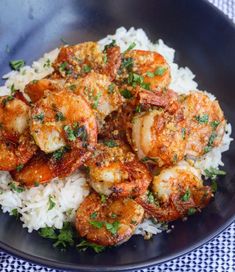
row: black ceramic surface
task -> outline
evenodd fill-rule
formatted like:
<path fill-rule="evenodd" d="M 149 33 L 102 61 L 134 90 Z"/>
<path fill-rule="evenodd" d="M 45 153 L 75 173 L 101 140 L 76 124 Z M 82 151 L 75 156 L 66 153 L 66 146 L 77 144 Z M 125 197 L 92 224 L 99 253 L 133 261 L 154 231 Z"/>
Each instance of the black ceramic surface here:
<path fill-rule="evenodd" d="M 72 43 L 99 39 L 114 31 L 118 26 L 132 27 L 141 27 L 146 31 L 152 41 L 161 38 L 170 46 L 176 49 L 176 61 L 183 66 L 189 66 L 196 75 L 200 88 L 214 92 L 220 101 L 228 120 L 235 126 L 234 64 L 235 60 L 235 30 L 232 24 L 225 17 L 206 2 L 199 0 L 151 0 L 147 1 L 137 0 L 120 0 L 116 1 L 94 0 L 90 1 L 68 0 L 47 1 L 47 0 L 16 1 L 0 0 L 1 13 L 0 20 L 0 75 L 9 71 L 8 60 L 23 58 L 29 64 L 46 52 L 61 44 L 60 37 Z M 89 271 L 115 271 L 146 266 L 162 262 L 185 253 L 207 241 L 221 231 L 235 219 L 235 162 L 234 144 L 232 144 L 230 151 L 224 154 L 225 169 L 228 173 L 226 177 L 219 180 L 219 188 L 214 201 L 199 215 L 192 216 L 187 222 L 176 222 L 174 231 L 170 234 L 161 233 L 148 242 L 138 236 L 133 237 L 129 242 L 119 247 L 108 250 L 100 254 L 89 252 L 78 253 L 75 249 L 64 252 L 53 249 L 50 241 L 40 238 L 36 233 L 28 234 L 26 230 L 22 228 L 21 223 L 6 214 L 0 214 L 0 246 L 11 253 L 35 262 L 54 267 L 68 269 L 77 269 Z M 10 47 L 10 52 L 6 52 L 6 47 Z"/>

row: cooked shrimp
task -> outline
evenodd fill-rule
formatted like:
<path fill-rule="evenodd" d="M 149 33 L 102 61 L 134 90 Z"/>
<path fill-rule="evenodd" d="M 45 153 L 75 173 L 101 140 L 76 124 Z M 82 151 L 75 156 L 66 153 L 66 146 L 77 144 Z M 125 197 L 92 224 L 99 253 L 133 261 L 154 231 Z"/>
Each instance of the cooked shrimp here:
<path fill-rule="evenodd" d="M 134 115 L 132 123 L 131 138 L 131 142 L 133 149 L 137 152 L 139 159 L 146 160 L 147 158 L 154 162 L 161 167 L 167 165 L 171 165 L 182 159 L 185 153 L 186 140 L 185 127 L 185 122 L 183 114 L 180 108 L 173 114 L 166 111 L 154 109 L 145 112 Z"/>
<path fill-rule="evenodd" d="M 80 236 L 85 238 L 90 241 L 103 246 L 109 246 L 118 245 L 128 240 L 134 233 L 137 226 L 141 222 L 143 218 L 144 212 L 143 208 L 133 200 L 128 198 L 123 200 L 123 198 L 115 200 L 110 199 L 104 200 L 96 193 L 92 193 L 88 196 L 87 196 L 80 206 L 77 211 L 76 218 L 76 228 Z"/>
<path fill-rule="evenodd" d="M 170 68 L 163 56 L 156 52 L 147 51 L 141 50 L 131 50 L 125 54 L 123 59 L 121 69 L 124 65 L 126 68 L 128 76 L 128 82 L 135 85 L 148 86 L 147 89 L 155 90 L 157 88 L 166 88 L 170 84 L 171 76 L 170 72 Z"/>
<path fill-rule="evenodd" d="M 26 163 L 33 155 L 37 148 L 32 139 L 29 132 L 28 124 L 30 116 L 30 107 L 21 100 L 13 97 L 14 96 L 4 96 L 0 98 L 0 170 L 9 171 L 15 169 L 18 165 Z"/>
<path fill-rule="evenodd" d="M 114 79 L 121 62 L 121 58 L 120 49 L 118 46 L 109 46 L 103 53 L 100 49 L 98 43 L 94 42 L 86 42 L 76 45 L 72 46 L 68 46 L 62 47 L 58 56 L 53 65 L 54 69 L 58 73 L 63 77 L 68 77 L 76 79 L 79 76 L 83 76 L 92 71 L 96 71 L 110 76 L 110 79 Z"/>
<path fill-rule="evenodd" d="M 116 85 L 110 81 L 109 77 L 105 75 L 99 74 L 95 72 L 91 72 L 84 77 L 77 80 L 68 85 L 68 88 L 73 89 L 75 94 L 81 95 L 85 98 L 88 103 L 92 108 L 96 115 L 96 118 L 100 128 L 102 125 L 105 117 L 111 113 L 119 108 L 122 103 L 122 98 Z"/>
<path fill-rule="evenodd" d="M 31 132 L 35 140 L 35 141 L 42 151 L 49 153 L 53 152 L 75 141 L 81 148 L 85 143 L 92 148 L 96 142 L 97 134 L 95 117 L 91 108 L 81 96 L 75 95 L 64 90 L 60 92 L 46 92 L 43 98 L 36 103 L 32 109 L 32 117 L 30 126 Z M 81 141 L 81 137 L 86 138 Z"/>
<path fill-rule="evenodd" d="M 189 137 L 187 141 L 186 152 L 187 155 L 200 156 L 210 151 L 214 147 L 218 146 L 221 142 L 224 134 L 226 122 L 224 116 L 222 109 L 221 109 L 217 100 L 212 101 L 205 93 L 196 91 L 190 93 L 185 99 L 183 103 L 185 109 L 184 113 L 187 120 L 187 125 L 189 132 Z"/>
<path fill-rule="evenodd" d="M 136 200 L 141 204 L 150 215 L 161 221 L 172 221 L 182 217 L 188 214 L 191 214 L 205 207 L 209 202 L 212 196 L 212 189 L 208 186 L 204 186 L 199 171 L 185 162 L 182 162 L 177 165 L 167 169 L 165 169 L 157 176 L 155 176 L 152 185 L 152 191 L 153 195 L 150 194 Z"/>
<path fill-rule="evenodd" d="M 98 144 L 94 153 L 92 157 L 85 163 L 89 168 L 90 186 L 97 192 L 101 194 L 107 195 L 111 195 L 114 197 L 135 197 L 140 195 L 144 193 L 147 189 L 152 179 L 150 174 L 145 165 L 137 160 L 134 154 L 130 151 L 128 147 L 119 141 L 107 140 L 102 143 Z"/>
<path fill-rule="evenodd" d="M 11 172 L 11 175 L 15 181 L 19 182 L 24 185 L 29 187 L 36 186 L 39 184 L 45 183 L 49 181 L 55 177 L 55 173 L 51 167 L 50 169 L 49 161 L 49 157 L 42 152 L 38 152 L 31 158 L 27 164 L 23 165 L 18 169 Z"/>
<path fill-rule="evenodd" d="M 25 103 L 22 100 L 14 98 L 13 96 L 2 96 L 4 97 L 0 97 L 0 118 L 1 130 L 1 134 L 4 134 L 4 136 L 11 139 L 20 136 L 28 126 L 28 124 L 30 116 L 30 107 Z"/>
<path fill-rule="evenodd" d="M 50 91 L 58 91 L 62 90 L 62 85 L 63 81 L 61 80 L 54 80 L 46 79 L 43 79 L 39 80 L 34 80 L 29 83 L 25 86 L 24 92 L 28 95 L 33 103 L 34 103 L 40 99 L 44 95 L 45 91 L 49 90 Z"/>

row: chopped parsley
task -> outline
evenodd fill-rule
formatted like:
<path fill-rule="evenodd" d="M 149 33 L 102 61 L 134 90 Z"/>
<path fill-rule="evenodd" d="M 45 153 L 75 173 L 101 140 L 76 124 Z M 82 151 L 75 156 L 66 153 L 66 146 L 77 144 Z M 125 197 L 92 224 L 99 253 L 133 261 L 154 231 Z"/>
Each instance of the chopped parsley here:
<path fill-rule="evenodd" d="M 124 54 L 125 54 L 131 50 L 136 46 L 136 43 L 134 42 L 133 41 L 123 53 Z"/>
<path fill-rule="evenodd" d="M 54 240 L 53 246 L 56 247 L 66 248 L 66 247 L 74 245 L 74 239 L 76 234 L 74 230 L 69 222 L 65 222 L 62 229 L 56 229 L 52 227 L 48 227 L 42 228 L 39 230 L 39 235 L 43 237 L 44 238 L 48 238 Z"/>
<path fill-rule="evenodd" d="M 37 121 L 43 122 L 44 118 L 44 113 L 42 112 L 38 114 L 33 116 L 33 119 Z"/>
<path fill-rule="evenodd" d="M 63 156 L 69 149 L 68 147 L 61 147 L 61 148 L 53 152 L 52 157 L 53 159 L 57 161 L 61 159 Z"/>
<path fill-rule="evenodd" d="M 116 221 L 112 223 L 107 223 L 106 221 L 105 225 L 106 229 L 113 235 L 115 235 L 117 232 L 119 228 L 120 224 L 120 222 L 118 221 Z"/>
<path fill-rule="evenodd" d="M 133 58 L 123 58 L 122 61 L 120 69 L 121 69 L 121 70 L 125 68 L 125 69 L 129 71 L 133 68 L 134 62 L 133 63 Z"/>
<path fill-rule="evenodd" d="M 186 128 L 182 128 L 181 131 L 183 141 L 184 139 L 185 141 L 186 133 Z"/>
<path fill-rule="evenodd" d="M 55 115 L 56 122 L 57 121 L 64 121 L 66 119 L 63 114 L 62 112 L 57 112 Z"/>
<path fill-rule="evenodd" d="M 104 142 L 104 146 L 105 145 L 111 148 L 116 147 L 119 145 L 116 143 L 117 142 L 111 139 L 109 140 L 104 140 L 103 144 Z"/>
<path fill-rule="evenodd" d="M 187 213 L 188 213 L 189 216 L 195 214 L 197 210 L 194 208 L 189 208 Z"/>
<path fill-rule="evenodd" d="M 162 76 L 165 72 L 167 69 L 168 68 L 163 67 L 159 67 L 154 71 L 154 75 L 158 76 Z"/>
<path fill-rule="evenodd" d="M 149 90 L 150 88 L 150 83 L 145 83 L 144 80 L 143 76 L 131 72 L 128 76 L 127 83 L 134 87 L 136 87 L 138 85 L 143 88 Z"/>
<path fill-rule="evenodd" d="M 213 131 L 209 138 L 207 145 L 206 147 L 205 145 L 204 152 L 207 153 L 212 150 L 212 147 L 217 136 L 217 133 L 214 131 Z"/>
<path fill-rule="evenodd" d="M 15 216 L 17 219 L 19 217 L 19 213 L 17 209 L 16 208 L 12 210 L 11 211 L 11 215 Z"/>
<path fill-rule="evenodd" d="M 191 195 L 191 193 L 189 189 L 187 189 L 184 195 L 181 197 L 182 201 L 184 201 L 184 202 L 189 200 Z"/>
<path fill-rule="evenodd" d="M 147 194 L 147 199 L 148 203 L 153 204 L 155 203 L 155 199 L 153 193 L 150 191 L 148 191 Z"/>
<path fill-rule="evenodd" d="M 113 213 L 109 216 L 112 218 L 116 218 L 118 216 L 114 213 Z"/>
<path fill-rule="evenodd" d="M 211 127 L 214 129 L 216 129 L 220 123 L 220 122 L 215 120 L 215 121 L 210 122 Z"/>
<path fill-rule="evenodd" d="M 76 246 L 77 248 L 82 251 L 86 251 L 89 248 L 93 249 L 96 253 L 100 253 L 100 252 L 104 251 L 105 247 L 106 246 L 102 246 L 94 243 L 89 242 L 85 240 L 83 240 L 77 245 Z"/>
<path fill-rule="evenodd" d="M 107 199 L 107 197 L 103 194 L 100 195 L 101 201 L 103 203 L 105 203 Z"/>
<path fill-rule="evenodd" d="M 140 103 L 138 106 L 137 104 L 135 111 L 136 113 L 140 113 L 142 111 L 142 107 Z"/>
<path fill-rule="evenodd" d="M 124 90 L 120 90 L 121 95 L 125 98 L 128 99 L 132 98 L 133 96 L 131 92 L 129 90 L 125 89 Z"/>
<path fill-rule="evenodd" d="M 210 169 L 205 169 L 205 176 L 213 180 L 216 180 L 218 176 L 222 175 L 222 176 L 226 175 L 226 172 L 222 170 L 217 169 L 212 167 L 208 168 Z"/>
<path fill-rule="evenodd" d="M 22 170 L 24 166 L 23 164 L 19 164 L 16 168 L 17 173 L 18 172 Z"/>
<path fill-rule="evenodd" d="M 69 64 L 66 62 L 62 62 L 59 67 L 59 69 L 61 72 L 65 72 L 66 75 L 68 75 L 72 73 L 72 72 L 69 68 Z"/>
<path fill-rule="evenodd" d="M 23 187 L 19 186 L 17 186 L 13 181 L 11 184 L 10 182 L 10 186 L 9 184 L 11 190 L 12 190 L 19 193 L 23 192 L 25 189 Z"/>
<path fill-rule="evenodd" d="M 71 84 L 70 86 L 69 84 L 69 89 L 73 91 L 77 90 L 76 89 L 76 85 L 75 84 Z"/>
<path fill-rule="evenodd" d="M 151 78 L 155 77 L 154 76 L 154 73 L 150 72 L 146 72 L 146 75 Z"/>
<path fill-rule="evenodd" d="M 90 221 L 89 223 L 94 227 L 99 229 L 103 227 L 104 223 L 100 221 Z"/>
<path fill-rule="evenodd" d="M 91 67 L 90 66 L 85 64 L 84 66 L 83 64 L 82 71 L 82 72 L 87 73 L 89 73 L 91 71 Z"/>
<path fill-rule="evenodd" d="M 37 187 L 41 184 L 37 181 L 35 181 L 34 184 L 35 187 Z"/>
<path fill-rule="evenodd" d="M 8 96 L 2 100 L 2 104 L 4 108 L 8 102 L 14 99 L 15 98 L 11 95 Z"/>
<path fill-rule="evenodd" d="M 106 52 L 105 54 L 104 52 L 103 59 L 104 63 L 106 64 L 108 59 L 107 56 Z"/>
<path fill-rule="evenodd" d="M 116 84 L 112 83 L 108 86 L 108 94 L 110 94 L 114 93 L 115 85 Z"/>
<path fill-rule="evenodd" d="M 95 97 L 94 95 L 92 107 L 93 109 L 97 109 L 99 104 L 100 96 L 101 98 L 101 93 L 98 93 Z"/>
<path fill-rule="evenodd" d="M 97 212 L 93 212 L 90 216 L 91 219 L 95 219 L 97 217 L 98 213 Z"/>
<path fill-rule="evenodd" d="M 209 118 L 208 114 L 202 114 L 204 115 L 199 116 L 201 115 L 198 115 L 194 117 L 197 122 L 198 120 L 198 123 L 203 124 L 207 124 L 209 119 Z"/>
<path fill-rule="evenodd" d="M 112 47 L 116 46 L 116 40 L 111 40 L 113 41 L 109 44 L 105 45 L 104 50 L 104 52 L 106 52 L 108 48 L 112 48 Z"/>
<path fill-rule="evenodd" d="M 14 61 L 10 61 L 9 63 L 10 67 L 14 70 L 19 71 L 21 67 L 22 68 L 25 64 L 25 61 L 23 60 L 16 60 Z"/>
<path fill-rule="evenodd" d="M 56 204 L 53 200 L 53 198 L 50 194 L 49 196 L 48 205 L 48 211 L 52 209 L 56 206 Z"/>
<path fill-rule="evenodd" d="M 47 67 L 48 69 L 51 65 L 50 59 L 47 59 L 43 66 L 45 69 Z"/>
<path fill-rule="evenodd" d="M 69 126 L 71 125 L 66 125 L 65 127 L 64 125 L 64 130 L 66 133 L 67 139 L 70 141 L 75 141 L 76 140 L 76 136 L 74 134 L 74 130 Z"/>

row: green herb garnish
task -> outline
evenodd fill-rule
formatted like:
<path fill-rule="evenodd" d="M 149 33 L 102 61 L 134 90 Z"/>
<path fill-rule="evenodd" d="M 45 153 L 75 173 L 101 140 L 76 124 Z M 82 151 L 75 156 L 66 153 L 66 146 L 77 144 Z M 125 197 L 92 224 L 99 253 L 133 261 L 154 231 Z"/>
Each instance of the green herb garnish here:
<path fill-rule="evenodd" d="M 111 148 L 116 147 L 119 145 L 116 143 L 117 142 L 111 139 L 109 140 L 104 140 L 103 144 L 104 142 L 104 146 L 105 145 Z"/>
<path fill-rule="evenodd" d="M 222 170 L 217 169 L 212 167 L 208 168 L 210 169 L 205 169 L 204 172 L 205 172 L 205 176 L 213 180 L 216 180 L 218 176 L 222 176 L 226 175 L 226 172 Z"/>
<path fill-rule="evenodd" d="M 99 252 L 105 251 L 103 250 L 107 247 L 103 246 L 93 243 L 89 242 L 85 240 L 82 241 L 77 245 L 76 246 L 79 250 L 84 251 L 88 249 L 89 248 L 93 249 L 96 253 L 101 253 Z"/>
<path fill-rule="evenodd" d="M 38 114 L 33 116 L 33 119 L 37 121 L 43 122 L 44 118 L 44 113 L 42 112 Z"/>
<path fill-rule="evenodd" d="M 197 210 L 194 208 L 189 208 L 188 210 L 188 214 L 189 216 L 195 214 Z"/>
<path fill-rule="evenodd" d="M 23 60 L 16 60 L 14 61 L 10 61 L 9 64 L 12 69 L 15 70 L 19 71 L 21 67 L 22 68 L 25 64 L 25 61 Z"/>
<path fill-rule="evenodd" d="M 102 204 L 103 203 L 105 203 L 107 199 L 107 197 L 105 195 L 101 194 L 100 196 Z"/>
<path fill-rule="evenodd" d="M 132 98 L 133 96 L 131 92 L 129 90 L 125 89 L 124 90 L 120 90 L 121 95 L 125 98 L 128 99 Z"/>
<path fill-rule="evenodd" d="M 115 40 L 111 40 L 113 41 L 109 44 L 105 45 L 104 50 L 105 53 L 109 47 L 110 48 L 116 46 L 116 41 Z"/>
<path fill-rule="evenodd" d="M 211 127 L 214 129 L 216 129 L 220 123 L 220 122 L 215 120 L 215 121 L 210 122 Z"/>
<path fill-rule="evenodd" d="M 20 193 L 24 191 L 26 189 L 22 188 L 24 187 L 18 186 L 14 183 L 13 182 L 9 184 L 10 189 L 18 193 Z"/>
<path fill-rule="evenodd" d="M 94 227 L 99 229 L 103 227 L 104 223 L 100 221 L 90 221 L 89 223 Z"/>
<path fill-rule="evenodd" d="M 64 121 L 66 119 L 63 114 L 62 112 L 57 112 L 55 115 L 56 122 L 57 121 Z"/>
<path fill-rule="evenodd" d="M 4 108 L 8 102 L 13 100 L 15 98 L 11 95 L 8 96 L 2 100 L 2 104 Z"/>
<path fill-rule="evenodd" d="M 162 76 L 165 72 L 167 69 L 168 68 L 163 67 L 159 67 L 154 71 L 154 75 L 158 76 Z"/>
<path fill-rule="evenodd" d="M 50 194 L 49 196 L 48 205 L 48 211 L 52 209 L 56 206 L 56 204 L 53 200 L 53 198 Z"/>
<path fill-rule="evenodd" d="M 181 197 L 182 201 L 184 201 L 184 202 L 189 200 L 191 195 L 190 191 L 191 190 L 187 189 L 184 195 Z"/>
<path fill-rule="evenodd" d="M 70 141 L 75 141 L 76 139 L 76 137 L 75 137 L 73 129 L 69 126 L 71 125 L 66 125 L 65 127 L 64 125 L 64 130 L 66 133 L 67 139 Z"/>
<path fill-rule="evenodd" d="M 197 121 L 201 124 L 207 124 L 209 119 L 209 118 L 208 114 L 202 114 L 204 115 L 199 116 L 201 115 L 198 115 L 194 117 L 196 121 Z"/>
<path fill-rule="evenodd" d="M 15 216 L 17 219 L 19 217 L 19 213 L 17 209 L 16 208 L 12 210 L 11 211 L 11 215 Z"/>
<path fill-rule="evenodd" d="M 53 159 L 58 161 L 59 160 L 63 157 L 63 155 L 70 149 L 67 147 L 62 147 L 59 149 L 54 152 L 53 151 L 52 157 Z"/>
<path fill-rule="evenodd" d="M 123 55 L 127 53 L 129 51 L 133 49 L 136 45 L 135 41 L 134 43 L 133 41 L 129 46 L 123 53 Z"/>
<path fill-rule="evenodd" d="M 93 212 L 90 216 L 91 219 L 95 219 L 97 217 L 98 213 L 97 212 Z"/>
<path fill-rule="evenodd" d="M 22 170 L 24 166 L 23 164 L 19 164 L 16 168 L 17 173 L 18 172 Z"/>
<path fill-rule="evenodd" d="M 91 71 L 91 67 L 90 66 L 85 64 L 84 66 L 83 64 L 82 71 L 82 72 L 87 73 L 89 73 Z"/>
<path fill-rule="evenodd" d="M 115 235 L 117 232 L 119 228 L 120 224 L 120 222 L 118 221 L 116 221 L 112 223 L 105 223 L 105 226 L 108 231 L 112 234 Z"/>
<path fill-rule="evenodd" d="M 150 191 L 148 191 L 147 194 L 147 199 L 148 203 L 153 204 L 155 203 L 155 198 L 152 192 Z"/>
<path fill-rule="evenodd" d="M 116 84 L 112 83 L 108 86 L 108 94 L 110 94 L 114 93 L 115 85 Z"/>

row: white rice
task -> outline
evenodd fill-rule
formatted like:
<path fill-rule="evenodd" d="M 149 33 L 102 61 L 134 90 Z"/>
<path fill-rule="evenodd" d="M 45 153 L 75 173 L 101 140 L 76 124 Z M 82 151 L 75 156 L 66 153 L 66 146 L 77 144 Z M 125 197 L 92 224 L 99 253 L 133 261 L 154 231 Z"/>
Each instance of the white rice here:
<path fill-rule="evenodd" d="M 29 232 L 48 226 L 50 227 L 61 228 L 64 221 L 74 221 L 75 212 L 85 196 L 90 192 L 84 177 L 79 171 L 63 180 L 56 179 L 46 185 L 41 185 L 24 191 L 20 193 L 12 190 L 10 184 L 12 181 L 10 175 L 6 172 L 0 172 L 0 202 L 3 212 L 11 213 L 15 208 L 20 215 L 20 219 L 23 223 L 23 227 L 27 228 Z M 137 29 L 131 28 L 127 31 L 124 27 L 119 27 L 114 35 L 109 35 L 105 38 L 99 41 L 101 48 L 115 39 L 123 52 L 134 41 L 137 49 L 156 51 L 163 55 L 166 59 L 171 67 L 172 81 L 169 87 L 180 93 L 186 93 L 192 90 L 197 90 L 198 85 L 194 78 L 196 77 L 188 67 L 179 67 L 174 61 L 175 50 L 167 46 L 162 40 L 158 40 L 156 43 L 152 43 L 142 29 Z M 0 95 L 10 94 L 10 87 L 14 84 L 15 89 L 19 89 L 23 91 L 26 84 L 35 79 L 40 79 L 50 74 L 53 70 L 51 64 L 58 55 L 59 49 L 56 49 L 46 54 L 37 61 L 33 62 L 32 66 L 26 66 L 21 68 L 19 72 L 13 71 L 3 76 L 6 81 L 4 86 L 0 87 Z M 203 171 L 207 168 L 223 166 L 222 157 L 222 152 L 227 151 L 231 142 L 232 138 L 230 137 L 232 128 L 228 123 L 221 145 L 205 155 L 196 162 L 196 166 Z M 150 220 L 146 220 L 136 229 L 136 234 L 140 234 L 145 235 L 146 232 L 156 234 L 162 231 L 162 225 L 154 223 Z M 49 197 L 55 202 L 55 207 L 49 210 Z M 215 99 L 214 95 L 207 93 L 209 97 L 213 100 Z"/>

